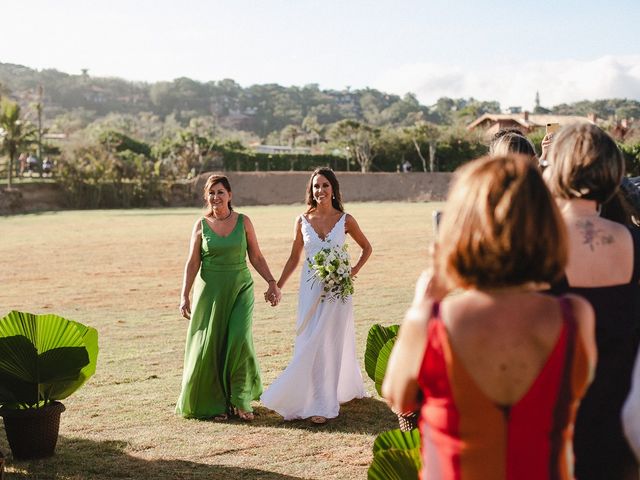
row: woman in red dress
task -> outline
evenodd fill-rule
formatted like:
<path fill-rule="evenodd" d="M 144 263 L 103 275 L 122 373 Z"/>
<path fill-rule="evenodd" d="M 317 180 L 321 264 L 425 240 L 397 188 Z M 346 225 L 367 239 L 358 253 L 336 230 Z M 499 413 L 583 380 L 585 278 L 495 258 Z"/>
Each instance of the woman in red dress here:
<path fill-rule="evenodd" d="M 533 160 L 522 157 L 481 158 L 464 166 L 458 172 L 445 209 L 436 252 L 434 274 L 424 274 L 418 282 L 415 299 L 407 313 L 389 364 L 382 392 L 396 411 L 420 410 L 423 467 L 422 479 L 481 479 L 536 480 L 573 478 L 572 434 L 576 409 L 591 379 L 595 365 L 594 314 L 590 305 L 582 298 L 570 294 L 560 299 L 538 292 L 563 274 L 567 259 L 567 242 L 564 224 Z M 453 288 L 459 291 L 444 299 Z"/>

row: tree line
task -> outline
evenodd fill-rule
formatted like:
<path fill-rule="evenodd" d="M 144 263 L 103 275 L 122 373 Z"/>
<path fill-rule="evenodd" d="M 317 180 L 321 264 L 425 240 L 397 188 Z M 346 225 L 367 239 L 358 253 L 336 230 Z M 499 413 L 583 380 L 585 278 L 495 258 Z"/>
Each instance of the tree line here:
<path fill-rule="evenodd" d="M 108 184 L 126 188 L 130 206 L 147 204 L 150 198 L 161 196 L 162 185 L 215 169 L 248 171 L 255 170 L 307 170 L 319 165 L 327 165 L 337 170 L 395 171 L 408 160 L 416 171 L 453 171 L 458 165 L 487 152 L 486 139 L 479 133 L 467 131 L 466 125 L 481 114 L 500 112 L 500 104 L 495 101 L 441 98 L 432 106 L 421 105 L 411 93 L 401 97 L 370 89 L 322 90 L 316 85 L 285 87 L 273 84 L 242 87 L 230 79 L 202 83 L 184 77 L 170 82 L 142 83 L 113 78 L 94 78 L 87 74 L 71 75 L 52 70 L 37 71 L 26 67 L 0 63 L 0 127 L 4 132 L 1 147 L 14 172 L 16 155 L 22 151 L 38 151 L 56 156 L 56 175 L 69 192 L 100 189 Z M 595 112 L 601 117 L 619 116 L 640 118 L 640 101 L 610 99 L 544 108 L 536 101 L 538 113 L 584 114 Z M 622 145 L 631 171 L 640 174 L 640 135 L 636 123 Z M 250 147 L 257 144 L 287 145 L 291 151 L 284 154 L 258 154 Z M 65 142 L 39 141 L 48 132 L 64 133 Z M 542 132 L 530 136 L 539 149 Z"/>

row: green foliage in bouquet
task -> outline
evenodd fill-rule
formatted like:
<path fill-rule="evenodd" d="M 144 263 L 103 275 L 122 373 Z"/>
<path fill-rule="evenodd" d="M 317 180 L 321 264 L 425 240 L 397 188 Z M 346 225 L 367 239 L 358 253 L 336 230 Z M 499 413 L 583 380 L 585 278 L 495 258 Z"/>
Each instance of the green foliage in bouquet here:
<path fill-rule="evenodd" d="M 323 292 L 322 299 L 337 300 L 345 301 L 350 296 L 354 293 L 354 288 L 349 257 L 346 244 L 341 247 L 328 247 L 322 249 L 314 255 L 313 259 L 308 261 L 309 268 L 314 272 L 312 278 L 316 281 L 320 281 L 323 286 Z"/>
<path fill-rule="evenodd" d="M 381 389 L 390 355 L 398 334 L 399 325 L 393 325 L 386 327 L 379 324 L 374 324 L 370 329 L 368 334 L 365 352 L 365 369 L 369 377 L 374 381 L 377 392 L 381 396 Z"/>
<path fill-rule="evenodd" d="M 417 429 L 406 432 L 397 429 L 381 433 L 376 439 L 373 446 L 373 450 L 374 458 L 368 470 L 368 480 L 406 480 L 417 479 L 421 468 L 420 443 L 420 435 Z"/>
<path fill-rule="evenodd" d="M 95 329 L 53 314 L 41 315 L 12 311 L 0 320 L 0 404 L 5 409 L 18 409 L 39 408 L 47 405 L 53 401 L 66 398 L 78 389 L 95 372 L 98 352 L 98 335 Z"/>

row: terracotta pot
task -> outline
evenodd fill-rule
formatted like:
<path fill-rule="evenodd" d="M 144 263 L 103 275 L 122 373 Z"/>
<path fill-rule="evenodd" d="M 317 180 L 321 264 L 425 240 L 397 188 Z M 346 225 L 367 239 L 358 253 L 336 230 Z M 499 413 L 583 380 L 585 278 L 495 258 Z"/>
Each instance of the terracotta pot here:
<path fill-rule="evenodd" d="M 47 457 L 54 454 L 59 432 L 60 415 L 65 409 L 63 404 L 56 401 L 42 408 L 36 409 L 0 409 L 0 414 L 3 418 L 8 442 L 15 459 L 31 459 Z"/>

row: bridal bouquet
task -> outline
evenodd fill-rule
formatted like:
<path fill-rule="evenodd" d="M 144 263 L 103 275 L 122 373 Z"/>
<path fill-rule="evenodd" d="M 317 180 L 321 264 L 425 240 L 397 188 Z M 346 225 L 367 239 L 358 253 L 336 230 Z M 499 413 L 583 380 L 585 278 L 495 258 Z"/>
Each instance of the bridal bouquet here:
<path fill-rule="evenodd" d="M 332 301 L 339 299 L 343 302 L 354 292 L 354 287 L 351 275 L 351 269 L 349 257 L 346 244 L 341 247 L 327 247 L 322 249 L 314 255 L 312 259 L 308 259 L 309 268 L 313 271 L 313 280 L 323 282 L 323 289 L 322 300 L 328 298 Z"/>

